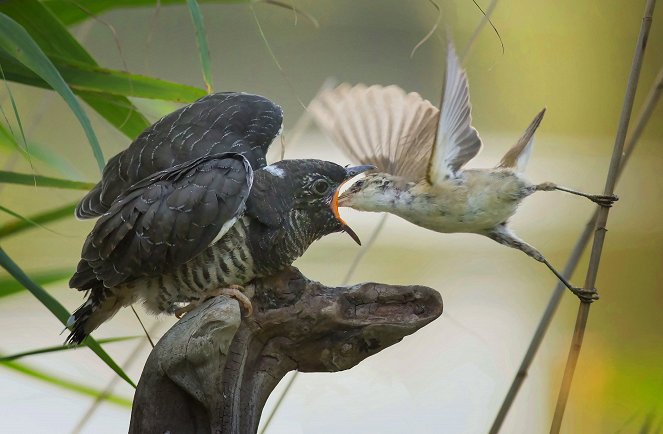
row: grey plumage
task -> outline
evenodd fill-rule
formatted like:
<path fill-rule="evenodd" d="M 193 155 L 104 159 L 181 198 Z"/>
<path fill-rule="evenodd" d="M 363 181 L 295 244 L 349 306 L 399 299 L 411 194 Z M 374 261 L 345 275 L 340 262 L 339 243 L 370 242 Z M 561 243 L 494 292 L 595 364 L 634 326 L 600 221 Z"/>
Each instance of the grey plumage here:
<path fill-rule="evenodd" d="M 245 284 L 257 277 L 271 274 L 290 264 L 305 251 L 312 242 L 327 234 L 342 231 L 353 233 L 337 216 L 335 199 L 341 184 L 370 167 L 348 168 L 320 160 L 288 160 L 265 166 L 265 154 L 281 120 L 281 111 L 265 98 L 244 94 L 223 94 L 221 98 L 205 97 L 202 102 L 216 101 L 225 107 L 229 101 L 234 103 L 222 110 L 197 102 L 165 118 L 150 128 L 126 150 L 111 160 L 116 162 L 105 171 L 101 181 L 82 201 L 79 210 L 82 217 L 102 213 L 85 242 L 77 270 L 69 286 L 88 292 L 88 300 L 70 317 L 68 342 L 79 343 L 93 330 L 125 306 L 141 300 L 152 313 L 174 313 L 183 304 L 196 302 L 218 293 L 219 288 Z M 179 131 L 183 141 L 177 146 L 173 131 Z M 215 139 L 227 133 L 234 136 L 233 140 Z M 211 119 L 209 113 L 221 111 L 221 116 Z M 197 136 L 192 143 L 185 131 Z M 205 127 L 203 120 L 212 122 L 212 127 Z M 148 142 L 152 135 L 159 143 Z M 171 161 L 180 163 L 166 168 Z M 188 112 L 193 118 L 183 120 Z"/>
<path fill-rule="evenodd" d="M 282 127 L 283 113 L 280 107 L 264 97 L 245 93 L 226 92 L 208 95 L 165 116 L 147 129 L 125 150 L 110 159 L 104 170 L 102 179 L 79 203 L 75 213 L 78 218 L 93 218 L 106 212 L 112 203 L 132 185 L 155 173 L 200 157 L 234 151 L 244 156 L 255 170 L 266 165 L 265 155 L 269 146 Z"/>

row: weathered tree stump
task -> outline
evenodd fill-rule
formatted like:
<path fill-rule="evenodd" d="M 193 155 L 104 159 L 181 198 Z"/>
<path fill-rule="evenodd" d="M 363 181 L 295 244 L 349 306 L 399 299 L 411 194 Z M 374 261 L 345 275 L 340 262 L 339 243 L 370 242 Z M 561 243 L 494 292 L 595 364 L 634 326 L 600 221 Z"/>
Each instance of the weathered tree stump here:
<path fill-rule="evenodd" d="M 165 334 L 149 356 L 136 391 L 129 433 L 134 434 L 169 433 L 256 433 L 263 407 L 270 393 L 288 371 L 297 370 L 304 372 L 334 372 L 351 368 L 364 359 L 398 342 L 441 315 L 443 303 L 438 292 L 423 286 L 396 286 L 373 283 L 366 283 L 348 287 L 331 288 L 307 279 L 294 267 L 276 276 L 258 281 L 250 287 L 254 311 L 252 317 L 242 318 L 238 301 L 222 297 L 210 299 L 184 317 Z"/>

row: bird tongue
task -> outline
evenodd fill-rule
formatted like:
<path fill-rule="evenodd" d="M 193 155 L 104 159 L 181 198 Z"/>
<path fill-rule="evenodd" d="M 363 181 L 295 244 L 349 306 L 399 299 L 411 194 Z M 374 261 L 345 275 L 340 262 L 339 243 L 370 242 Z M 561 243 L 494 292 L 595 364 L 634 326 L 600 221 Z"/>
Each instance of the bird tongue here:
<path fill-rule="evenodd" d="M 345 182 L 340 185 L 334 193 L 330 206 L 333 213 L 336 218 L 341 224 L 342 230 L 348 234 L 357 244 L 361 246 L 361 242 L 359 238 L 356 234 L 347 224 L 340 216 L 338 208 L 339 196 L 339 192 L 342 186 Z"/>

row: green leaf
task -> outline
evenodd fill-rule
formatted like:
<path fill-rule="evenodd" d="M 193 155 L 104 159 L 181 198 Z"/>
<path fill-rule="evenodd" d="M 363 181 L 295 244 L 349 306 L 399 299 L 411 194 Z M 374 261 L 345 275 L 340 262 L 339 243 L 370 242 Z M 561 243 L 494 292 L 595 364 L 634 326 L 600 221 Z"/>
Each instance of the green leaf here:
<path fill-rule="evenodd" d="M 34 282 L 40 285 L 47 285 L 65 280 L 70 278 L 72 273 L 72 269 L 56 269 L 33 274 L 32 278 Z M 15 279 L 11 277 L 0 278 L 0 298 L 15 294 L 26 290 L 24 286 L 23 286 Z"/>
<path fill-rule="evenodd" d="M 48 7 L 65 25 L 71 25 L 80 22 L 104 12 L 114 9 L 123 8 L 146 7 L 153 8 L 156 4 L 156 0 L 77 0 L 75 3 L 70 0 L 42 0 L 42 3 Z M 231 4 L 248 3 L 254 0 L 200 0 L 201 3 L 212 3 Z M 161 6 L 171 5 L 184 4 L 185 0 L 161 0 Z"/>
<path fill-rule="evenodd" d="M 18 23 L 23 26 L 47 55 L 96 66 L 97 64 L 90 54 L 83 48 L 68 30 L 49 9 L 36 0 L 6 0 L 0 2 L 0 12 L 4 13 L 11 17 Z M 100 101 L 96 98 L 87 98 L 81 94 L 84 100 L 97 112 L 131 139 L 135 138 L 139 133 L 149 126 L 149 122 L 143 117 L 126 97 L 108 95 L 106 101 Z"/>
<path fill-rule="evenodd" d="M 4 249 L 0 248 L 0 265 L 11 275 L 28 290 L 65 326 L 70 315 L 66 308 L 41 287 L 31 280 L 6 253 Z M 133 382 L 122 369 L 103 349 L 92 337 L 88 336 L 84 341 L 91 350 L 96 353 L 98 357 L 130 385 L 135 388 L 136 387 Z"/>
<path fill-rule="evenodd" d="M 41 225 L 33 221 L 29 218 L 23 216 L 1 205 L 0 206 L 0 211 L 8 214 L 16 218 L 25 224 L 30 225 L 41 228 L 50 232 L 60 235 L 59 233 Z"/>
<path fill-rule="evenodd" d="M 213 89 L 209 50 L 207 40 L 202 12 L 196 0 L 187 0 L 187 4 L 191 15 L 195 30 L 199 54 L 203 75 L 203 77 L 208 93 L 211 93 Z"/>
<path fill-rule="evenodd" d="M 10 53 L 17 60 L 41 77 L 63 97 L 80 122 L 89 141 L 101 172 L 104 166 L 104 160 L 102 152 L 88 118 L 84 111 L 56 68 L 24 28 L 7 15 L 0 13 L 0 46 Z"/>
<path fill-rule="evenodd" d="M 9 236 L 14 235 L 25 230 L 30 229 L 35 227 L 35 224 L 40 225 L 65 218 L 74 216 L 74 212 L 78 202 L 74 202 L 60 207 L 31 216 L 6 223 L 0 227 L 0 239 Z"/>
<path fill-rule="evenodd" d="M 38 175 L 27 174 L 5 171 L 0 170 L 0 183 L 8 183 L 41 187 L 50 187 L 67 189 L 86 190 L 90 190 L 96 185 L 93 183 L 62 179 Z"/>
<path fill-rule="evenodd" d="M 86 92 L 78 91 L 79 96 L 91 107 L 111 124 L 127 136 L 129 139 L 133 140 L 141 133 L 150 126 L 150 122 L 143 116 L 127 98 L 109 95 L 93 92 Z"/>
<path fill-rule="evenodd" d="M 68 351 L 86 347 L 86 343 L 79 346 L 66 346 L 60 345 L 37 349 L 6 356 L 0 356 L 0 362 L 10 361 L 29 356 L 54 352 Z M 96 342 L 100 344 L 104 344 L 124 341 L 138 338 L 141 336 L 127 336 L 123 337 L 100 339 Z"/>
<path fill-rule="evenodd" d="M 110 394 L 106 394 L 102 391 L 79 383 L 57 377 L 21 363 L 13 361 L 0 361 L 0 365 L 12 370 L 31 377 L 48 383 L 54 386 L 66 389 L 73 392 L 96 398 L 102 396 L 109 402 L 123 407 L 130 408 L 132 404 L 132 400 L 130 399 Z"/>
<path fill-rule="evenodd" d="M 96 92 L 120 96 L 128 96 L 152 99 L 160 99 L 181 102 L 191 102 L 206 95 L 204 90 L 190 86 L 158 79 L 73 61 L 53 56 L 49 57 L 67 83 L 74 92 Z M 24 84 L 46 88 L 50 88 L 46 82 L 27 68 L 17 62 L 4 50 L 0 50 L 0 60 L 7 79 Z"/>

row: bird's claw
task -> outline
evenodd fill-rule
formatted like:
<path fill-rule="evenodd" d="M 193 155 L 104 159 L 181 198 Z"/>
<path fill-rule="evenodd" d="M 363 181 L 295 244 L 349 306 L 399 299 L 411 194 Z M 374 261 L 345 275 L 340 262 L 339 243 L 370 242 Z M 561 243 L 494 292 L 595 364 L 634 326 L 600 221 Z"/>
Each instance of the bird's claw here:
<path fill-rule="evenodd" d="M 236 299 L 239 303 L 244 312 L 247 317 L 252 315 L 253 309 L 251 301 L 242 291 L 244 289 L 238 285 L 231 285 L 226 288 L 221 288 L 213 293 L 212 296 L 207 298 L 208 299 L 215 296 L 224 296 Z M 174 311 L 175 316 L 180 320 L 183 316 L 197 307 L 201 303 L 197 302 L 192 302 L 187 305 Z"/>
<path fill-rule="evenodd" d="M 236 285 L 231 285 L 227 288 L 224 288 L 220 290 L 218 295 L 224 295 L 235 299 L 239 302 L 240 306 L 244 308 L 245 316 L 250 317 L 253 311 L 253 307 L 251 301 L 242 291 L 243 287 Z"/>
<path fill-rule="evenodd" d="M 581 302 L 586 303 L 591 303 L 599 299 L 599 294 L 595 288 L 589 289 L 572 287 L 570 291 L 579 298 Z"/>
<path fill-rule="evenodd" d="M 589 197 L 592 201 L 599 205 L 603 207 L 611 207 L 615 201 L 616 202 L 619 199 L 617 195 L 611 194 L 613 195 L 593 195 Z"/>

